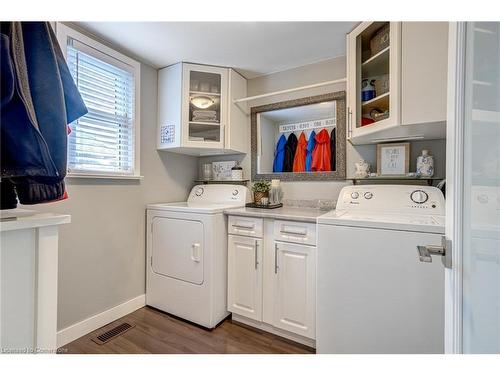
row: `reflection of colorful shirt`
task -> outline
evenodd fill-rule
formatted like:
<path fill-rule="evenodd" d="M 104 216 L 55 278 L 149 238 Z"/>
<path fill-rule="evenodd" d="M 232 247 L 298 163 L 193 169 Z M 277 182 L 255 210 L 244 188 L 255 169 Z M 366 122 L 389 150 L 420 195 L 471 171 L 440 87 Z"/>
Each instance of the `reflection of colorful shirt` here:
<path fill-rule="evenodd" d="M 278 141 L 276 147 L 275 156 L 273 166 L 273 172 L 283 172 L 283 166 L 285 150 L 285 146 L 287 141 L 285 136 L 283 135 L 282 134 Z"/>
<path fill-rule="evenodd" d="M 326 129 L 323 129 L 315 136 L 316 144 L 313 151 L 312 160 L 311 171 L 331 171 L 331 156 L 330 141 L 330 137 Z"/>
<path fill-rule="evenodd" d="M 293 165 L 293 172 L 304 172 L 306 167 L 306 162 L 307 146 L 308 142 L 307 141 L 304 133 L 302 132 L 299 137 L 297 148 L 295 154 Z"/>
<path fill-rule="evenodd" d="M 312 155 L 315 145 L 315 140 L 316 132 L 312 131 L 309 137 L 309 139 L 307 145 L 307 154 L 305 164 L 305 170 L 307 171 L 311 171 L 312 159 Z"/>
<path fill-rule="evenodd" d="M 296 135 L 292 132 L 289 136 L 285 146 L 285 153 L 283 165 L 283 172 L 293 172 L 293 166 L 294 158 L 298 142 Z"/>

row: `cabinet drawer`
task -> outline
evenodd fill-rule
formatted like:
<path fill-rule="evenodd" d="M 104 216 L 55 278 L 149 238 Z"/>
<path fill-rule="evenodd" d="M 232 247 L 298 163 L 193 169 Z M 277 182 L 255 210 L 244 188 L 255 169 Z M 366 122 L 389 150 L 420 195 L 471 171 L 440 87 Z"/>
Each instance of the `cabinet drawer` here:
<path fill-rule="evenodd" d="M 274 236 L 275 240 L 280 241 L 304 244 L 312 245 L 316 245 L 316 223 L 305 223 L 290 221 L 286 221 L 276 220 L 274 226 Z"/>
<path fill-rule="evenodd" d="M 261 238 L 263 235 L 263 218 L 257 218 L 237 216 L 229 216 L 228 223 L 228 233 L 246 236 L 257 237 Z"/>

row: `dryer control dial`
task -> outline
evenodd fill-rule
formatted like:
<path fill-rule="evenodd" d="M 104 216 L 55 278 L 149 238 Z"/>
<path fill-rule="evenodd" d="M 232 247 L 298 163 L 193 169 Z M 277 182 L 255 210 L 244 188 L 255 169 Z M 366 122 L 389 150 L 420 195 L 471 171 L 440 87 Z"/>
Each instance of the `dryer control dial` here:
<path fill-rule="evenodd" d="M 234 189 L 232 193 L 233 196 L 237 196 L 239 194 L 239 190 L 238 189 Z"/>
<path fill-rule="evenodd" d="M 351 198 L 354 199 L 358 199 L 359 195 L 359 193 L 357 192 L 352 192 L 351 194 Z"/>
<path fill-rule="evenodd" d="M 200 187 L 201 188 L 196 189 L 195 194 L 196 196 L 200 196 L 204 193 L 204 189 Z"/>
<path fill-rule="evenodd" d="M 410 197 L 413 202 L 418 204 L 422 204 L 426 202 L 429 198 L 427 193 L 421 190 L 416 190 L 411 193 Z"/>
<path fill-rule="evenodd" d="M 372 199 L 373 197 L 373 193 L 371 192 L 365 192 L 364 194 L 364 198 L 367 199 Z"/>

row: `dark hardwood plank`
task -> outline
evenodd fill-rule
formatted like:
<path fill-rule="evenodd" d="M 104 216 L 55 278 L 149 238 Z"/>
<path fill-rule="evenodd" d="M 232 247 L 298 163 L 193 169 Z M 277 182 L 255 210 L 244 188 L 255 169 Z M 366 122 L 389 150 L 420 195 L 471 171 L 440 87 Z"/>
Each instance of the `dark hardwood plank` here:
<path fill-rule="evenodd" d="M 227 320 L 211 331 L 169 315 L 149 307 L 144 307 L 112 323 L 74 341 L 61 348 L 60 352 L 74 354 L 216 354 L 309 354 L 314 353 L 314 349 L 305 346 L 271 334 Z M 103 345 L 93 342 L 91 338 L 125 321 L 135 324 L 134 328 Z"/>

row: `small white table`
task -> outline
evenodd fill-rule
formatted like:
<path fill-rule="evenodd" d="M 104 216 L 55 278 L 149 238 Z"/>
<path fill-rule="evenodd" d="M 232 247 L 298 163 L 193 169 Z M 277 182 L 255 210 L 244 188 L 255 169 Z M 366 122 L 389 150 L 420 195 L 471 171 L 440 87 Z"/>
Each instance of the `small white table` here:
<path fill-rule="evenodd" d="M 16 209 L 0 211 L 1 216 L 0 227 L 1 236 L 0 247 L 0 349 L 2 353 L 54 353 L 57 349 L 57 292 L 58 270 L 58 225 L 70 223 L 71 219 L 70 215 L 44 213 L 28 210 Z"/>

